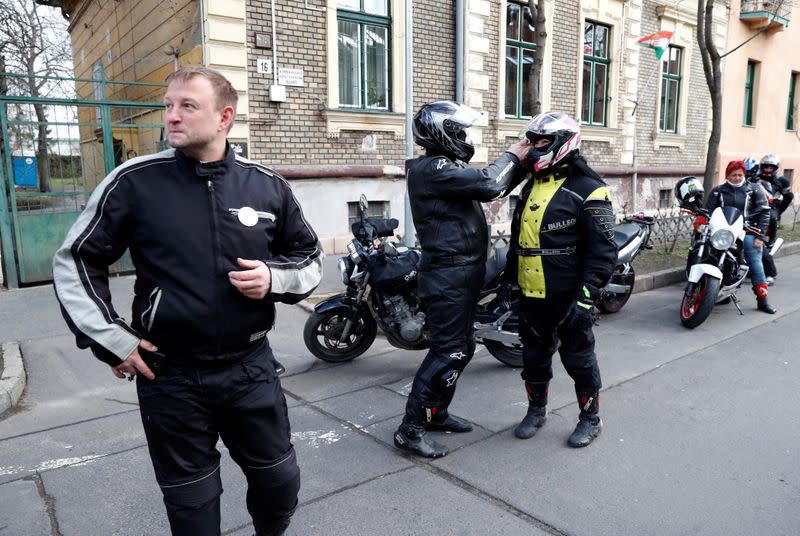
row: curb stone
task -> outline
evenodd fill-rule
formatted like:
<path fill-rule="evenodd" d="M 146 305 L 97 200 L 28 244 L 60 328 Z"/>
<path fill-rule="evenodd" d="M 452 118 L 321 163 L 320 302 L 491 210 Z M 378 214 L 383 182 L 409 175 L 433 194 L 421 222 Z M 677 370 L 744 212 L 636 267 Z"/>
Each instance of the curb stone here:
<path fill-rule="evenodd" d="M 26 384 L 26 375 L 18 342 L 7 342 L 2 344 L 2 353 L 4 366 L 0 380 L 0 415 L 17 404 L 22 394 Z"/>

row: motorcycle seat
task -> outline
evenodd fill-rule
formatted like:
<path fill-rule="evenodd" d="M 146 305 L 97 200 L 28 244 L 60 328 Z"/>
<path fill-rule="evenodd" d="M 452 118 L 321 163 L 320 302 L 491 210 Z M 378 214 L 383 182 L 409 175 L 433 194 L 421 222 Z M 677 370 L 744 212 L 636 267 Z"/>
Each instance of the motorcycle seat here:
<path fill-rule="evenodd" d="M 487 260 L 484 281 L 484 287 L 501 272 L 505 269 L 508 250 L 508 246 L 504 246 L 495 248 L 494 252 Z"/>
<path fill-rule="evenodd" d="M 617 225 L 613 229 L 614 233 L 613 238 L 618 250 L 620 250 L 636 238 L 639 234 L 641 230 L 639 225 L 631 223 L 622 223 Z"/>

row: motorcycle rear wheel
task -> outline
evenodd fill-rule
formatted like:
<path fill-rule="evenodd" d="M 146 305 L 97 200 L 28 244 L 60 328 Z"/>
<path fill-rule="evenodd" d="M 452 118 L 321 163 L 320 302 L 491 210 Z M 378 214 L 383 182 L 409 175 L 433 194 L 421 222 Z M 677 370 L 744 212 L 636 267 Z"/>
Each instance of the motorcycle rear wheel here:
<path fill-rule="evenodd" d="M 499 341 L 485 340 L 483 343 L 488 351 L 494 358 L 508 366 L 515 368 L 519 368 L 523 367 L 522 346 L 508 346 Z"/>
<path fill-rule="evenodd" d="M 304 342 L 314 356 L 326 362 L 337 363 L 350 361 L 364 353 L 373 343 L 377 334 L 377 325 L 375 321 L 366 309 L 361 309 L 353 322 L 348 339 L 339 344 L 339 339 L 343 331 L 347 318 L 346 312 L 340 310 L 321 313 L 312 313 L 306 322 L 303 333 Z"/>
<path fill-rule="evenodd" d="M 721 283 L 719 279 L 704 275 L 700 279 L 694 286 L 688 296 L 685 292 L 681 303 L 680 317 L 682 324 L 688 328 L 692 329 L 703 323 L 709 316 L 715 304 L 716 299 Z"/>
<path fill-rule="evenodd" d="M 612 275 L 611 282 L 618 284 L 630 286 L 625 293 L 619 294 L 610 294 L 598 301 L 597 305 L 598 309 L 604 313 L 611 314 L 618 312 L 628 301 L 633 291 L 635 280 L 635 271 L 631 265 L 629 272 L 625 275 L 617 274 Z"/>

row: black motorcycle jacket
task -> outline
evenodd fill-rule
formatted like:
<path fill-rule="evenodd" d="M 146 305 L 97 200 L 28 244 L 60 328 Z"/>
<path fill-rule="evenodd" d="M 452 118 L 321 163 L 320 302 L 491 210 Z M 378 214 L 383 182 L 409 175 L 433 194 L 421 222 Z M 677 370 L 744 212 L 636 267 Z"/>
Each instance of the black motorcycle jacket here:
<path fill-rule="evenodd" d="M 517 282 L 525 296 L 536 298 L 558 295 L 576 295 L 585 284 L 598 289 L 606 285 L 614 269 L 617 258 L 617 249 L 613 239 L 614 214 L 605 184 L 580 155 L 547 176 L 530 178 L 521 190 L 512 220 L 511 239 L 504 280 L 508 282 Z"/>
<path fill-rule="evenodd" d="M 781 215 L 788 207 L 794 198 L 794 194 L 792 191 L 790 181 L 783 176 L 766 176 L 759 174 L 759 178 L 762 184 L 773 197 L 772 207 Z"/>
<path fill-rule="evenodd" d="M 489 236 L 488 227 L 481 203 L 495 199 L 503 194 L 512 180 L 519 166 L 519 159 L 511 153 L 505 153 L 484 169 L 471 168 L 458 161 L 454 162 L 447 156 L 430 154 L 406 161 L 407 183 L 414 222 L 423 253 L 423 266 L 437 265 L 465 265 L 486 262 Z"/>
<path fill-rule="evenodd" d="M 306 221 L 288 183 L 274 171 L 237 156 L 228 146 L 225 160 L 203 164 L 174 149 L 130 160 L 112 171 L 94 192 L 54 258 L 54 284 L 61 309 L 81 348 L 90 347 L 98 358 L 113 366 L 129 356 L 143 337 L 156 345 L 162 353 L 202 360 L 234 359 L 261 343 L 274 322 L 274 301 L 294 303 L 309 295 L 320 282 L 323 255 L 316 235 Z M 122 319 L 113 309 L 108 282 L 108 266 L 117 261 L 128 249 L 136 271 L 131 321 Z M 263 300 L 248 299 L 230 283 L 227 272 L 241 270 L 236 258 L 262 260 L 271 270 L 271 289 Z"/>
<path fill-rule="evenodd" d="M 745 181 L 741 186 L 736 187 L 727 182 L 713 188 L 706 203 L 706 208 L 710 213 L 718 207 L 730 206 L 737 208 L 742 211 L 745 221 L 751 226 L 757 228 L 762 236 L 766 233 L 770 217 L 770 208 L 766 191 L 760 186 Z"/>

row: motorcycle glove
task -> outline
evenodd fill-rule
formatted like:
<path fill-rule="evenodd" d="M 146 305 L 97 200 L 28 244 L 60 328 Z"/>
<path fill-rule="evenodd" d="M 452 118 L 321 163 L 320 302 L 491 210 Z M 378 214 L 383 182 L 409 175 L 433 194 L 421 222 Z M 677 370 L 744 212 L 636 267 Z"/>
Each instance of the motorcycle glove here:
<path fill-rule="evenodd" d="M 512 307 L 511 303 L 512 299 L 512 294 L 513 284 L 508 282 L 502 282 L 498 288 L 496 295 L 499 308 L 505 311 L 510 310 Z"/>
<path fill-rule="evenodd" d="M 591 308 L 588 309 L 581 305 L 578 304 L 580 303 L 577 299 L 571 306 L 563 322 L 566 327 L 578 331 L 582 331 L 591 328 L 594 324 L 595 316 Z"/>

